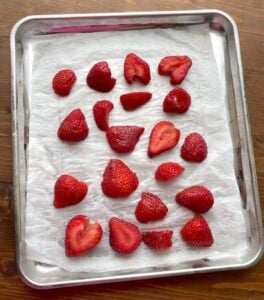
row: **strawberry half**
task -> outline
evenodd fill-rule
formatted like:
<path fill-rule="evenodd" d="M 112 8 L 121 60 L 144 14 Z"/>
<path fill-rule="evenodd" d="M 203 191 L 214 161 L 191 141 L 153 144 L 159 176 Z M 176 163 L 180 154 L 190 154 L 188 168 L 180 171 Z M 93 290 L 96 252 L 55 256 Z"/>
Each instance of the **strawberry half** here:
<path fill-rule="evenodd" d="M 176 128 L 175 128 L 173 123 L 169 121 L 162 121 L 158 123 L 157 123 L 152 130 L 150 137 L 148 149 L 148 155 L 150 158 L 156 156 L 161 153 L 165 151 L 169 150 L 176 146 L 179 140 L 180 136 L 180 131 Z"/>
<path fill-rule="evenodd" d="M 157 251 L 160 251 L 168 249 L 172 247 L 172 243 L 171 239 L 173 234 L 173 231 L 171 230 L 165 230 L 161 231 L 156 231 L 144 232 L 142 235 L 142 239 L 145 244 L 150 248 Z"/>
<path fill-rule="evenodd" d="M 119 153 L 127 153 L 133 151 L 140 137 L 143 133 L 144 132 L 144 128 L 143 127 L 133 126 L 112 126 L 107 130 L 106 135 L 109 144 L 111 148 L 115 151 Z"/>
<path fill-rule="evenodd" d="M 79 181 L 79 180 L 72 176 L 68 175 L 61 175 L 57 180 L 54 187 L 54 201 L 53 203 L 56 208 L 63 208 L 72 205 L 74 205 L 82 201 L 86 195 L 88 190 L 88 185 L 84 182 Z"/>
<path fill-rule="evenodd" d="M 187 91 L 182 88 L 178 87 L 173 89 L 172 89 L 165 98 L 163 104 L 163 108 L 164 112 L 171 113 L 182 113 L 186 112 L 189 108 L 191 103 L 191 98 Z"/>
<path fill-rule="evenodd" d="M 63 120 L 58 130 L 58 136 L 61 140 L 74 142 L 83 140 L 88 136 L 89 130 L 88 126 L 87 125 L 86 120 L 84 115 L 80 109 L 75 109 Z"/>
<path fill-rule="evenodd" d="M 148 192 L 143 192 L 141 195 L 141 199 L 138 203 L 135 212 L 136 217 L 138 221 L 142 223 L 146 223 L 163 219 L 166 215 L 168 211 L 168 207 L 164 204 L 160 198 L 152 193 Z"/>
<path fill-rule="evenodd" d="M 124 76 L 127 82 L 131 84 L 134 80 L 138 79 L 141 82 L 146 85 L 148 84 L 151 78 L 150 73 L 150 69 L 148 63 L 135 54 L 131 53 L 126 56 L 124 64 Z"/>
<path fill-rule="evenodd" d="M 186 160 L 188 161 L 197 162 L 202 162 L 207 156 L 207 145 L 203 137 L 198 133 L 194 132 L 194 133 L 189 134 L 185 139 L 184 143 L 181 148 L 181 157 Z"/>
<path fill-rule="evenodd" d="M 170 80 L 171 84 L 179 84 L 183 81 L 187 74 L 192 64 L 192 63 L 191 59 L 187 56 L 168 56 L 163 58 L 160 62 L 158 67 L 158 71 L 160 75 L 170 75 L 171 79 Z"/>
<path fill-rule="evenodd" d="M 109 226 L 110 232 L 109 241 L 112 248 L 114 250 L 119 253 L 124 254 L 129 254 L 133 252 L 138 248 L 141 243 L 142 239 L 141 233 L 136 225 L 133 224 L 124 220 L 114 217 L 109 220 Z"/>
<path fill-rule="evenodd" d="M 126 111 L 130 111 L 134 110 L 148 102 L 151 99 L 152 95 L 151 93 L 147 92 L 132 92 L 130 93 L 124 94 L 120 96 L 120 101 L 123 107 Z"/>
<path fill-rule="evenodd" d="M 163 181 L 167 181 L 179 176 L 181 174 L 182 174 L 185 169 L 180 165 L 177 163 L 172 162 L 168 162 L 166 163 L 162 163 L 157 169 L 155 173 L 155 176 L 156 180 Z"/>
<path fill-rule="evenodd" d="M 111 111 L 112 111 L 114 107 L 113 103 L 107 100 L 100 100 L 102 101 L 97 101 L 93 107 L 93 111 L 94 119 L 98 128 L 104 131 L 106 131 L 109 127 L 109 123 L 108 125 L 109 119 L 109 115 Z"/>
<path fill-rule="evenodd" d="M 125 163 L 118 159 L 111 159 L 105 169 L 103 176 L 103 180 L 101 184 L 102 189 L 105 195 L 113 198 L 122 197 L 128 197 L 131 193 L 135 191 L 138 186 L 138 180 L 137 176 Z"/>
<path fill-rule="evenodd" d="M 66 69 L 62 69 L 64 70 L 60 70 L 53 78 L 52 83 L 53 89 L 55 93 L 61 96 L 68 96 L 76 80 L 76 76 L 74 72 L 72 70 Z"/>
<path fill-rule="evenodd" d="M 185 189 L 180 192 L 176 195 L 175 200 L 177 203 L 198 213 L 204 213 L 206 212 L 213 206 L 214 202 L 214 198 L 212 194 L 209 190 L 202 186 L 192 186 L 190 187 Z"/>
<path fill-rule="evenodd" d="M 110 69 L 107 62 L 103 61 L 100 62 L 96 63 L 90 70 L 87 76 L 86 80 L 89 87 L 95 90 L 102 92 L 108 92 L 113 89 L 114 85 L 115 87 L 116 79 L 112 77 L 111 71 Z"/>
<path fill-rule="evenodd" d="M 74 256 L 78 256 L 86 253 L 97 246 L 101 239 L 102 235 L 102 226 L 98 223 L 91 223 L 88 217 L 83 215 L 77 215 L 70 220 L 66 227 L 65 242 L 65 249 L 66 255 L 70 257 Z"/>
<path fill-rule="evenodd" d="M 185 242 L 192 246 L 197 247 L 210 247 L 213 243 L 214 242 L 211 230 L 209 227 L 208 223 L 206 221 L 201 215 L 197 214 L 191 220 L 187 222 L 181 230 L 180 232 L 182 237 Z"/>

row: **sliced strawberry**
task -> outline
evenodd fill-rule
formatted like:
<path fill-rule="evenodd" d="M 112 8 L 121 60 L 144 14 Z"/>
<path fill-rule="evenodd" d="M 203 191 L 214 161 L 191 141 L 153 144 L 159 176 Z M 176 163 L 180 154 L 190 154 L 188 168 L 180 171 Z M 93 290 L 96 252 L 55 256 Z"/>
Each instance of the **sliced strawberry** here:
<path fill-rule="evenodd" d="M 124 197 L 128 197 L 131 193 L 135 191 L 138 186 L 138 180 L 137 176 L 125 163 L 118 159 L 111 159 L 105 169 L 103 176 L 103 180 L 101 184 L 103 191 L 105 195 L 113 198 Z"/>
<path fill-rule="evenodd" d="M 213 206 L 214 202 L 214 198 L 211 192 L 206 188 L 202 186 L 192 186 L 190 187 L 185 189 L 180 192 L 176 195 L 175 200 L 177 203 L 194 211 L 198 213 L 204 213 L 206 212 Z"/>
<path fill-rule="evenodd" d="M 187 74 L 192 64 L 192 63 L 191 59 L 187 56 L 168 56 L 163 58 L 160 62 L 158 67 L 158 71 L 160 75 L 170 75 L 171 79 L 170 80 L 171 84 L 179 84 L 183 81 Z"/>
<path fill-rule="evenodd" d="M 123 254 L 129 254 L 133 252 L 138 248 L 141 243 L 142 239 L 141 233 L 136 225 L 133 224 L 115 217 L 114 217 L 109 220 L 109 224 L 110 234 L 109 241 L 112 248 L 117 252 Z"/>
<path fill-rule="evenodd" d="M 144 232 L 142 235 L 142 239 L 145 244 L 150 248 L 157 251 L 160 251 L 168 249 L 172 247 L 172 242 L 171 237 L 172 239 L 173 231 L 171 230 L 165 230 L 161 231 L 156 231 Z"/>
<path fill-rule="evenodd" d="M 182 88 L 179 87 L 172 89 L 165 98 L 163 104 L 163 108 L 164 112 L 171 113 L 182 113 L 186 112 L 189 108 L 191 103 L 191 98 L 189 94 Z"/>
<path fill-rule="evenodd" d="M 55 93 L 61 96 L 68 96 L 76 80 L 76 76 L 74 72 L 72 70 L 66 69 L 62 69 L 64 70 L 60 70 L 54 77 L 52 83 L 53 89 Z"/>
<path fill-rule="evenodd" d="M 86 253 L 97 246 L 101 239 L 102 235 L 102 226 L 98 223 L 91 223 L 88 217 L 83 215 L 77 215 L 71 219 L 67 225 L 66 229 L 65 240 L 65 249 L 66 255 L 70 257 L 74 256 L 78 256 Z"/>
<path fill-rule="evenodd" d="M 192 246 L 197 247 L 210 247 L 213 243 L 214 242 L 211 230 L 209 227 L 208 223 L 206 221 L 201 215 L 197 214 L 191 220 L 187 222 L 181 230 L 180 232 L 182 237 L 185 242 Z"/>
<path fill-rule="evenodd" d="M 124 94 L 120 96 L 120 100 L 123 107 L 126 111 L 130 111 L 134 110 L 148 102 L 151 99 L 152 95 L 152 94 L 148 92 L 132 92 L 130 93 Z"/>
<path fill-rule="evenodd" d="M 148 156 L 151 157 L 157 156 L 159 154 L 163 152 L 171 149 L 176 146 L 179 140 L 180 136 L 180 131 L 176 128 L 175 128 L 173 123 L 169 121 L 162 121 L 158 123 L 157 123 L 152 130 L 150 137 L 148 149 Z"/>
<path fill-rule="evenodd" d="M 83 113 L 80 109 L 75 109 L 63 120 L 57 132 L 58 136 L 61 140 L 73 142 L 84 140 L 88 135 L 89 131 L 84 114 Z"/>
<path fill-rule="evenodd" d="M 126 80 L 128 83 L 132 83 L 136 78 L 144 84 L 148 84 L 151 78 L 149 65 L 145 61 L 135 54 L 131 53 L 126 56 L 124 64 L 124 76 Z"/>
<path fill-rule="evenodd" d="M 167 207 L 162 201 L 159 197 L 152 193 L 148 192 L 143 192 L 141 196 L 141 200 L 138 203 L 135 212 L 136 217 L 138 221 L 142 223 L 146 223 L 163 219 L 166 215 L 168 211 Z"/>
<path fill-rule="evenodd" d="M 194 133 L 189 134 L 185 139 L 184 143 L 181 148 L 181 157 L 186 160 L 188 161 L 197 162 L 202 162 L 207 156 L 207 145 L 203 137 L 198 133 L 194 132 Z"/>
<path fill-rule="evenodd" d="M 115 151 L 119 153 L 125 153 L 132 152 L 144 131 L 144 127 L 132 126 L 112 126 L 107 130 L 106 135 L 109 144 L 111 148 Z"/>
<path fill-rule="evenodd" d="M 79 181 L 79 180 L 72 176 L 68 175 L 61 175 L 57 180 L 54 187 L 54 206 L 57 208 L 63 208 L 72 205 L 74 205 L 82 201 L 87 193 L 88 189 L 88 185 L 84 182 Z"/>
<path fill-rule="evenodd" d="M 94 119 L 98 128 L 104 131 L 106 131 L 109 127 L 109 123 L 108 125 L 109 119 L 109 115 L 111 111 L 112 111 L 114 107 L 113 103 L 107 100 L 100 100 L 102 101 L 97 101 L 93 107 L 93 111 Z"/>
<path fill-rule="evenodd" d="M 86 80 L 89 87 L 95 90 L 102 92 L 108 92 L 113 89 L 114 85 L 115 87 L 116 79 L 112 77 L 111 71 L 110 69 L 107 62 L 103 61 L 100 62 L 96 63 L 90 70 L 87 76 Z"/>
<path fill-rule="evenodd" d="M 180 165 L 177 163 L 172 162 L 168 162 L 166 163 L 162 163 L 157 169 L 155 173 L 155 176 L 156 180 L 163 181 L 167 181 L 179 176 L 181 174 L 182 174 L 185 169 Z"/>

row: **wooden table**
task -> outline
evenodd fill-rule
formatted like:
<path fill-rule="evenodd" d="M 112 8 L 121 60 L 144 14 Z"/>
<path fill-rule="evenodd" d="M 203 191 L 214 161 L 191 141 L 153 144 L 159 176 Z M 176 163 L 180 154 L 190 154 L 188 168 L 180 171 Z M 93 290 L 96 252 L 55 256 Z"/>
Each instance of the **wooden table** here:
<path fill-rule="evenodd" d="M 0 0 L 0 274 L 0 299 L 139 299 L 254 299 L 259 300 L 264 299 L 264 258 L 254 267 L 248 270 L 214 273 L 201 275 L 169 278 L 81 287 L 47 291 L 39 291 L 26 287 L 21 281 L 16 271 L 15 256 L 14 225 L 12 193 L 12 155 L 11 132 L 10 83 L 10 67 L 9 36 L 10 30 L 17 20 L 27 15 L 40 14 L 73 13 L 166 10 L 193 9 L 214 8 L 224 10 L 234 18 L 239 28 L 244 68 L 245 81 L 251 124 L 261 201 L 263 206 L 264 196 L 264 108 L 263 102 L 264 88 L 264 0 L 249 0 L 245 1 L 235 0 L 215 0 L 211 1 L 203 0 L 138 0 L 108 1 L 92 0 L 88 1 L 82 0 L 75 1 L 55 0 L 36 1 L 32 0 Z"/>

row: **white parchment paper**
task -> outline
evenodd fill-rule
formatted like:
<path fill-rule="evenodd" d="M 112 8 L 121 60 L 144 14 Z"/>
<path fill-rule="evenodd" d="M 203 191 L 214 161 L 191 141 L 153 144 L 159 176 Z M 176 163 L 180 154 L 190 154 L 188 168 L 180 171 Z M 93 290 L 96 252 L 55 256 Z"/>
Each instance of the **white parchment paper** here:
<path fill-rule="evenodd" d="M 84 271 L 95 272 L 112 271 L 179 264 L 190 260 L 206 258 L 212 259 L 225 256 L 231 258 L 247 248 L 245 224 L 242 213 L 240 197 L 233 166 L 233 149 L 228 124 L 224 96 L 211 45 L 208 26 L 204 25 L 179 29 L 154 29 L 129 31 L 37 36 L 25 41 L 25 70 L 29 81 L 30 111 L 28 155 L 28 171 L 26 225 L 26 241 L 28 258 L 41 262 L 56 265 L 70 271 Z M 215 241 L 212 247 L 207 249 L 191 249 L 180 238 L 179 231 L 186 221 L 192 217 L 193 213 L 175 203 L 174 199 L 176 192 L 191 185 L 204 185 L 211 190 L 215 198 L 215 205 L 205 216 L 213 232 Z M 118 255 L 109 247 L 107 221 L 114 215 L 137 224 L 141 230 L 167 228 L 173 229 L 173 248 L 162 253 L 156 253 L 150 250 L 142 243 L 136 252 L 128 256 Z M 172 88 L 169 82 L 169 77 L 160 77 L 157 72 L 157 66 L 161 58 L 168 55 L 187 55 L 191 57 L 193 65 L 181 86 L 191 94 L 192 104 L 189 111 L 182 115 L 166 115 L 162 109 L 163 99 Z M 110 116 L 110 125 L 137 125 L 145 127 L 145 131 L 133 153 L 120 156 L 113 152 L 107 144 L 104 133 L 98 130 L 93 119 L 92 108 L 95 102 L 102 99 L 110 99 L 115 107 Z M 84 256 L 75 258 L 67 258 L 64 253 L 64 234 L 65 226 L 70 218 L 78 214 L 86 214 L 102 224 L 104 232 L 101 243 L 91 252 Z M 104 170 L 109 158 L 121 158 L 137 173 L 140 183 L 138 189 L 126 200 L 112 200 L 103 194 L 100 186 Z M 73 175 L 89 184 L 89 191 L 85 199 L 78 205 L 62 209 L 54 209 L 53 204 L 53 188 L 57 177 L 66 173 Z M 170 120 L 181 130 L 181 137 L 178 145 L 172 150 L 152 159 L 147 158 L 147 148 L 150 131 L 156 122 L 162 120 Z M 74 108 L 80 108 L 85 113 L 90 130 L 89 137 L 83 142 L 72 144 L 61 142 L 57 137 L 57 129 L 64 117 Z M 159 195 L 169 208 L 169 212 L 165 220 L 145 225 L 139 224 L 135 218 L 134 211 L 142 191 L 149 191 Z M 144 86 L 139 83 L 128 85 L 123 78 L 123 66 L 124 58 L 128 52 L 134 52 L 143 57 L 150 64 L 152 79 L 149 85 Z M 94 91 L 87 87 L 85 78 L 92 65 L 101 60 L 107 60 L 117 83 L 114 89 L 109 93 L 105 94 Z M 196 131 L 203 135 L 208 145 L 208 157 L 202 164 L 186 163 L 180 156 L 180 148 L 187 134 Z M 51 85 L 52 78 L 57 71 L 64 68 L 70 68 L 76 72 L 77 80 L 69 96 L 63 98 L 54 94 Z M 153 100 L 134 112 L 125 112 L 119 102 L 119 96 L 130 91 L 149 91 L 153 93 Z M 175 161 L 187 168 L 181 177 L 169 183 L 158 184 L 154 178 L 155 169 L 161 162 Z"/>

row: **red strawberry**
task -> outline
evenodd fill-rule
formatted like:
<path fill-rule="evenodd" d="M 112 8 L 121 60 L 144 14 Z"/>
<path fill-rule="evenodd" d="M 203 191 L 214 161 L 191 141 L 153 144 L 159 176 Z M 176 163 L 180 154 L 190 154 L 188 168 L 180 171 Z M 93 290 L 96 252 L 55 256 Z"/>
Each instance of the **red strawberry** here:
<path fill-rule="evenodd" d="M 183 113 L 187 111 L 188 110 L 191 103 L 191 98 L 189 94 L 182 88 L 179 87 L 172 89 L 165 98 L 163 104 L 163 108 L 164 112 L 173 113 Z"/>
<path fill-rule="evenodd" d="M 54 206 L 57 208 L 63 208 L 72 205 L 76 204 L 82 201 L 87 193 L 88 189 L 88 185 L 84 182 L 78 181 L 75 177 L 68 175 L 61 175 L 57 180 L 54 187 Z"/>
<path fill-rule="evenodd" d="M 182 166 L 177 163 L 171 162 L 167 162 L 169 163 L 162 163 L 157 169 L 155 173 L 155 176 L 156 180 L 165 181 L 171 180 L 172 179 L 178 176 L 185 170 Z"/>
<path fill-rule="evenodd" d="M 138 56 L 132 53 L 131 53 L 126 56 L 124 64 L 124 76 L 127 82 L 131 84 L 136 78 L 144 84 L 148 84 L 151 78 L 149 65 L 142 59 Z"/>
<path fill-rule="evenodd" d="M 131 193 L 135 191 L 138 186 L 138 180 L 137 176 L 125 163 L 118 159 L 111 159 L 105 169 L 103 176 L 103 180 L 101 184 L 103 191 L 105 195 L 113 198 L 122 197 L 128 197 Z"/>
<path fill-rule="evenodd" d="M 63 120 L 58 130 L 58 136 L 61 140 L 68 141 L 79 141 L 83 140 L 88 136 L 89 130 L 84 115 L 80 109 L 75 109 Z"/>
<path fill-rule="evenodd" d="M 115 217 L 114 217 L 109 220 L 109 226 L 110 232 L 109 241 L 111 246 L 116 252 L 124 254 L 129 254 L 133 252 L 138 248 L 141 243 L 142 239 L 141 233 L 136 225 L 135 225 L 131 223 Z"/>
<path fill-rule="evenodd" d="M 107 62 L 103 61 L 96 63 L 90 70 L 87 76 L 86 80 L 89 87 L 95 90 L 102 92 L 108 92 L 114 88 L 116 81 L 116 79 L 111 77 L 112 76 L 111 71 L 109 67 Z"/>
<path fill-rule="evenodd" d="M 89 251 L 97 246 L 101 239 L 102 235 L 102 226 L 98 223 L 91 223 L 88 217 L 83 215 L 77 215 L 71 219 L 67 225 L 66 229 L 65 242 L 65 249 L 66 255 L 70 257 L 75 256 L 81 255 Z"/>
<path fill-rule="evenodd" d="M 152 130 L 150 137 L 148 149 L 148 155 L 149 157 L 153 157 L 176 146 L 179 140 L 180 136 L 180 131 L 176 128 L 175 128 L 173 123 L 169 121 L 162 121 L 158 123 L 157 123 Z"/>
<path fill-rule="evenodd" d="M 119 153 L 125 153 L 133 151 L 140 137 L 143 133 L 144 132 L 144 128 L 143 127 L 133 126 L 112 126 L 107 130 L 106 135 L 109 144 L 111 148 L 115 151 Z"/>
<path fill-rule="evenodd" d="M 106 100 L 102 100 L 97 102 L 96 102 L 94 106 L 93 107 L 93 113 L 96 124 L 98 128 L 104 131 L 106 131 L 109 127 L 108 123 L 109 117 L 109 113 L 113 110 L 114 106 L 111 101 Z"/>
<path fill-rule="evenodd" d="M 141 200 L 138 203 L 135 212 L 136 217 L 139 222 L 143 223 L 147 223 L 151 221 L 155 221 L 163 219 L 166 215 L 168 211 L 168 209 L 166 205 L 162 202 L 160 198 L 152 193 L 148 192 L 143 192 L 141 196 Z"/>
<path fill-rule="evenodd" d="M 158 251 L 165 250 L 171 248 L 172 244 L 171 237 L 172 239 L 173 231 L 171 230 L 164 230 L 162 231 L 156 231 L 144 232 L 142 235 L 142 239 L 145 244 L 150 248 Z"/>
<path fill-rule="evenodd" d="M 124 94 L 120 96 L 120 100 L 123 107 L 126 111 L 129 111 L 134 110 L 148 102 L 151 99 L 152 95 L 151 93 L 147 92 L 132 92 L 130 93 Z"/>
<path fill-rule="evenodd" d="M 202 186 L 192 186 L 190 187 L 185 189 L 180 192 L 176 195 L 175 201 L 179 204 L 192 210 L 198 213 L 204 213 L 206 212 L 213 206 L 214 202 L 214 198 L 212 194 L 209 190 Z"/>
<path fill-rule="evenodd" d="M 197 162 L 202 162 L 207 156 L 207 145 L 203 137 L 198 133 L 194 132 L 194 133 L 189 134 L 185 139 L 184 143 L 181 148 L 181 157 L 186 160 L 188 161 Z"/>
<path fill-rule="evenodd" d="M 163 58 L 160 62 L 158 67 L 158 71 L 160 75 L 170 75 L 171 79 L 170 80 L 171 84 L 179 84 L 183 81 L 187 74 L 192 64 L 192 63 L 191 59 L 187 56 L 168 56 Z"/>
<path fill-rule="evenodd" d="M 71 91 L 72 87 L 76 80 L 76 76 L 74 72 L 71 70 L 66 69 L 59 71 L 53 78 L 52 85 L 55 93 L 61 96 L 65 96 L 69 95 L 70 91 Z"/>
<path fill-rule="evenodd" d="M 213 238 L 212 233 L 206 221 L 201 215 L 197 214 L 192 219 L 187 222 L 181 230 L 180 232 L 182 237 L 185 242 L 192 246 L 197 247 L 210 247 L 213 243 L 214 242 Z"/>

